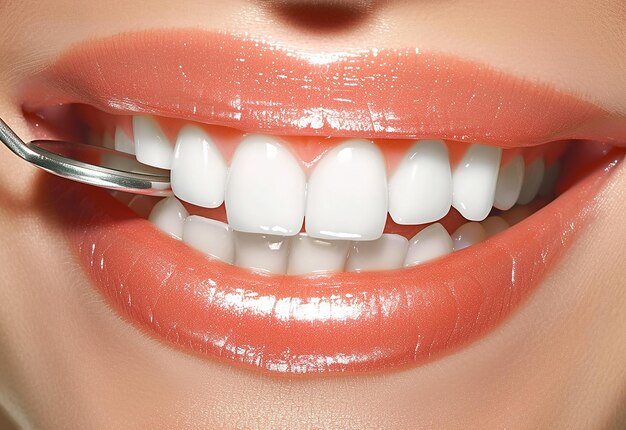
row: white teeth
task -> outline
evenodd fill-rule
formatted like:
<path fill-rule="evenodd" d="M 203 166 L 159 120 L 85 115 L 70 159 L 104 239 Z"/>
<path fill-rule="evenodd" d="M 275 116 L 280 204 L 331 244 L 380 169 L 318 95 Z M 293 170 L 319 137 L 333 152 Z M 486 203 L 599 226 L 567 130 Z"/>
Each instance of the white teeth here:
<path fill-rule="evenodd" d="M 299 164 L 290 152 L 269 136 L 253 135 L 244 139 L 234 154 L 226 187 L 225 201 L 229 225 L 237 231 L 253 233 L 263 233 L 286 236 L 291 236 L 300 232 L 303 220 L 306 188 L 306 178 Z"/>
<path fill-rule="evenodd" d="M 485 231 L 485 233 L 488 238 L 494 236 L 499 233 L 509 228 L 509 224 L 502 218 L 498 216 L 491 216 L 481 222 L 482 225 Z"/>
<path fill-rule="evenodd" d="M 288 274 L 295 275 L 310 273 L 331 272 L 342 271 L 345 264 L 349 246 L 351 242 L 338 240 L 332 241 L 312 238 L 305 234 L 301 233 L 291 239 L 288 267 Z"/>
<path fill-rule="evenodd" d="M 216 208 L 224 202 L 224 191 L 227 171 L 227 167 L 220 152 L 210 137 L 201 129 L 195 126 L 186 126 L 179 132 L 171 166 L 171 184 L 173 192 L 181 199 L 196 205 L 209 208 Z"/>
<path fill-rule="evenodd" d="M 549 167 L 545 171 L 544 177 L 538 193 L 540 196 L 549 197 L 553 196 L 555 192 L 556 185 L 560 172 L 560 162 L 555 162 Z"/>
<path fill-rule="evenodd" d="M 281 236 L 264 235 L 248 233 L 235 232 L 235 251 L 236 257 L 235 264 L 240 267 L 250 268 L 254 270 L 276 274 L 282 274 L 286 273 L 288 260 L 289 249 L 289 239 Z"/>
<path fill-rule="evenodd" d="M 331 150 L 320 160 L 309 178 L 306 215 L 306 232 L 313 237 L 331 239 L 366 240 L 375 240 L 382 235 L 386 219 L 388 206 L 387 201 L 388 196 L 385 163 L 380 150 L 372 143 L 366 140 L 351 140 Z"/>
<path fill-rule="evenodd" d="M 156 121 L 151 116 L 134 116 L 132 120 L 133 124 L 133 130 L 135 142 L 136 158 L 141 163 L 159 168 L 168 169 L 171 167 L 173 152 L 173 147 L 165 135 L 164 135 Z"/>
<path fill-rule="evenodd" d="M 183 230 L 183 224 L 185 219 L 189 214 L 181 203 L 174 197 L 169 197 L 162 200 L 154 206 L 150 214 L 149 219 L 153 224 L 161 230 L 180 240 L 182 238 Z"/>
<path fill-rule="evenodd" d="M 354 242 L 346 264 L 346 271 L 362 271 L 389 270 L 402 267 L 407 253 L 408 245 L 408 241 L 405 237 L 395 234 L 383 234 L 380 238 L 374 241 Z"/>
<path fill-rule="evenodd" d="M 545 170 L 543 157 L 539 157 L 526 167 L 525 171 L 524 180 L 517 204 L 524 205 L 528 204 L 536 197 L 542 182 Z"/>
<path fill-rule="evenodd" d="M 135 116 L 133 120 L 134 143 L 119 126 L 115 129 L 115 150 L 131 153 L 136 150 L 136 158 L 142 163 L 161 168 L 170 168 L 172 189 L 175 195 L 159 201 L 145 196 L 128 197 L 117 193 L 111 193 L 137 213 L 148 218 L 158 228 L 210 257 L 245 268 L 273 274 L 299 275 L 345 271 L 350 272 L 389 270 L 422 264 L 478 243 L 501 232 L 530 214 L 530 207 L 525 205 L 534 199 L 541 187 L 541 193 L 552 194 L 558 173 L 558 163 L 546 170 L 541 156 L 525 168 L 523 156 L 517 155 L 501 169 L 502 148 L 472 144 L 452 172 L 445 142 L 438 140 L 422 140 L 412 143 L 388 182 L 385 161 L 380 149 L 372 141 L 361 139 L 349 140 L 327 152 L 317 160 L 308 180 L 299 162 L 288 147 L 277 139 L 264 135 L 247 135 L 236 149 L 229 169 L 212 137 L 202 128 L 189 124 L 180 130 L 175 147 L 171 146 L 155 119 L 149 116 Z M 426 227 L 409 240 L 398 234 L 383 234 L 388 213 L 397 224 L 407 225 L 431 223 L 445 217 L 453 205 L 469 222 L 461 225 L 451 236 L 439 222 Z M 229 224 L 190 214 L 176 197 L 198 206 L 213 208 L 225 204 Z M 488 216 L 493 207 L 503 211 L 500 216 Z M 304 220 L 307 233 L 300 233 Z"/>
<path fill-rule="evenodd" d="M 470 147 L 453 173 L 453 194 L 452 205 L 467 219 L 473 221 L 481 221 L 487 217 L 493 205 L 502 149 L 497 147 L 475 144 Z"/>
<path fill-rule="evenodd" d="M 121 127 L 116 127 L 115 132 L 114 142 L 114 146 L 115 150 L 133 155 L 135 155 L 135 145 L 133 141 L 127 135 L 122 129 Z"/>
<path fill-rule="evenodd" d="M 228 263 L 234 263 L 235 257 L 235 247 L 233 230 L 226 224 L 218 221 L 198 216 L 193 215 L 186 218 L 184 222 L 182 238 L 185 243 L 209 256 L 213 257 Z"/>
<path fill-rule="evenodd" d="M 462 225 L 452 234 L 452 238 L 454 251 L 458 251 L 467 248 L 480 242 L 486 239 L 487 237 L 485 230 L 481 223 L 475 222 L 470 222 Z"/>
<path fill-rule="evenodd" d="M 505 166 L 501 168 L 498 177 L 494 200 L 494 207 L 501 210 L 507 210 L 514 206 L 519 196 L 524 179 L 524 172 L 525 168 L 524 164 L 524 160 L 522 156 L 516 156 Z"/>
<path fill-rule="evenodd" d="M 422 140 L 413 145 L 407 152 L 389 181 L 389 212 L 393 220 L 399 224 L 420 224 L 429 223 L 441 219 L 449 212 L 452 200 L 452 180 L 447 149 L 444 143 L 439 140 Z"/>
<path fill-rule="evenodd" d="M 404 266 L 411 266 L 421 264 L 426 262 L 446 255 L 453 252 L 453 243 L 450 236 L 441 224 L 437 223 L 423 229 L 409 241 L 409 245 L 406 257 L 404 262 Z"/>

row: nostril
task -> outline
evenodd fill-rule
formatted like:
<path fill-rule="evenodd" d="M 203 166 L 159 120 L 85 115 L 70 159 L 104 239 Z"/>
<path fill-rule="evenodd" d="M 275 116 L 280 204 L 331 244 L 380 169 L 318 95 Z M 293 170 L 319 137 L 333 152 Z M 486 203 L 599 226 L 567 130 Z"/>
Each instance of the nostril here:
<path fill-rule="evenodd" d="M 321 1 L 305 0 L 300 1 L 280 0 L 278 1 L 269 1 L 265 4 L 269 11 L 277 16 L 286 23 L 305 31 L 318 33 L 337 32 L 346 31 L 365 22 L 371 14 L 375 2 L 366 0 L 358 1 L 325 0 Z"/>

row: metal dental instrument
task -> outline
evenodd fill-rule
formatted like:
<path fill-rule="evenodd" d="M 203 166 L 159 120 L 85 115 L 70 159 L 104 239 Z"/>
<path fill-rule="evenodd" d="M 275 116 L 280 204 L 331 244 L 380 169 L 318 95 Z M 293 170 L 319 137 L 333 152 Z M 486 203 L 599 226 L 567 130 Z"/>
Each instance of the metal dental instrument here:
<path fill-rule="evenodd" d="M 106 148 L 86 144 L 47 140 L 37 140 L 26 143 L 0 118 L 0 140 L 14 153 L 28 162 L 46 171 L 61 177 L 87 184 L 123 192 L 155 196 L 167 196 L 172 194 L 169 171 L 141 164 L 132 155 Z"/>

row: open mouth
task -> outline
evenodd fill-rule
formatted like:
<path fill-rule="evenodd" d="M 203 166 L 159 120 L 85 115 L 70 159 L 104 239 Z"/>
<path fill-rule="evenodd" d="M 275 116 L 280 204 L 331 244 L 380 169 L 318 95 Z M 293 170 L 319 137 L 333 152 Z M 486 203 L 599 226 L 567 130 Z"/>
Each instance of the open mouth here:
<path fill-rule="evenodd" d="M 141 163 L 170 170 L 174 196 L 162 199 L 115 194 L 74 186 L 54 200 L 81 262 L 99 290 L 120 313 L 145 330 L 181 348 L 278 374 L 375 371 L 421 363 L 475 340 L 503 321 L 544 277 L 593 216 L 594 198 L 624 153 L 609 112 L 538 84 L 532 84 L 444 55 L 424 54 L 415 49 L 387 52 L 374 50 L 313 56 L 226 35 L 209 35 L 198 32 L 155 32 L 119 36 L 72 49 L 28 88 L 23 105 L 33 125 L 57 135 L 134 154 Z"/>

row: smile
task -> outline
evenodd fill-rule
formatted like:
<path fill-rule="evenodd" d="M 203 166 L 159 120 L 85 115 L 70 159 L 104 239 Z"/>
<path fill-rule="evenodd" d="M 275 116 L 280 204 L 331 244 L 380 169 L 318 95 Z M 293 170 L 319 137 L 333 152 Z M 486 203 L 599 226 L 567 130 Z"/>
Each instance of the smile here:
<path fill-rule="evenodd" d="M 416 49 L 378 50 L 313 55 L 254 40 L 194 31 L 130 33 L 77 46 L 31 83 L 23 95 L 23 109 L 41 137 L 61 136 L 134 154 L 144 164 L 170 170 L 174 196 L 160 199 L 111 193 L 50 178 L 46 183 L 54 207 L 81 264 L 113 308 L 139 328 L 168 343 L 194 353 L 277 374 L 343 373 L 377 371 L 420 364 L 482 337 L 508 317 L 550 271 L 593 217 L 595 201 L 609 175 L 623 158 L 626 133 L 610 112 L 538 83 L 530 83 L 474 63 Z M 52 189 L 67 189 L 59 196 Z"/>

